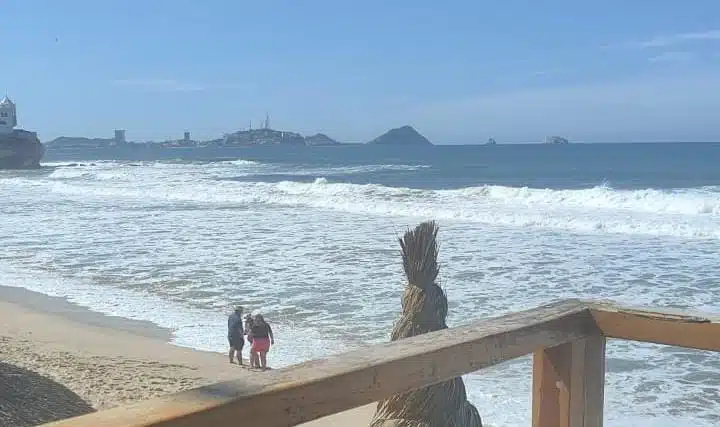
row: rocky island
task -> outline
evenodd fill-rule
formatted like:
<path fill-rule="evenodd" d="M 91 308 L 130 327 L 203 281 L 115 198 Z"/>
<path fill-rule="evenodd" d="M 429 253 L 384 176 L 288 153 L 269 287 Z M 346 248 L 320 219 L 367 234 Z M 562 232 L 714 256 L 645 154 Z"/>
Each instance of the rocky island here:
<path fill-rule="evenodd" d="M 416 146 L 420 145 L 429 146 L 434 145 L 427 138 L 422 135 L 411 126 L 406 125 L 401 127 L 392 129 L 380 136 L 367 143 L 371 145 L 409 145 Z"/>
<path fill-rule="evenodd" d="M 16 106 L 6 95 L 0 102 L 0 169 L 31 169 L 40 167 L 40 161 L 44 154 L 44 146 L 42 145 L 35 132 L 15 128 L 17 124 Z"/>
<path fill-rule="evenodd" d="M 569 144 L 569 143 L 568 139 L 558 136 L 547 136 L 545 140 L 545 144 Z"/>

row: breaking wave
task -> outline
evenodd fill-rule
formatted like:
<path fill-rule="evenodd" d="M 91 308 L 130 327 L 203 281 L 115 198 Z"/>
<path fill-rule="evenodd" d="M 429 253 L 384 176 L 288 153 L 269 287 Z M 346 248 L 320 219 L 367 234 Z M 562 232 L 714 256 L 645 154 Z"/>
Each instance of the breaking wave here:
<path fill-rule="evenodd" d="M 720 188 L 617 190 L 606 184 L 586 189 L 542 189 L 493 185 L 484 185 L 448 190 L 417 189 L 370 184 L 334 183 L 321 176 L 310 182 L 285 181 L 269 182 L 218 180 L 218 177 L 235 176 L 243 171 L 249 174 L 266 173 L 269 166 L 247 161 L 199 166 L 179 163 L 153 163 L 134 165 L 99 164 L 90 166 L 57 168 L 44 180 L 5 179 L 1 185 L 8 185 L 14 180 L 15 185 L 43 185 L 50 191 L 70 196 L 121 199 L 146 203 L 187 203 L 244 206 L 259 204 L 299 207 L 362 214 L 403 217 L 418 217 L 484 223 L 497 226 L 550 228 L 578 232 L 603 232 L 703 238 L 720 238 Z M 338 167 L 325 171 L 333 173 L 340 171 L 397 170 L 419 166 L 397 165 L 368 165 L 360 167 Z M 318 172 L 317 168 L 297 169 L 296 174 L 307 174 Z"/>

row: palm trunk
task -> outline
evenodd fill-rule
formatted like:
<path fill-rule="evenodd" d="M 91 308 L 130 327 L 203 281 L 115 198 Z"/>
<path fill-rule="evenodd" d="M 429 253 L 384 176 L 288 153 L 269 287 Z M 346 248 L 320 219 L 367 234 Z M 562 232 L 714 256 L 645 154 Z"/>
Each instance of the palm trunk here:
<path fill-rule="evenodd" d="M 391 340 L 393 341 L 447 328 L 445 321 L 449 309 L 445 292 L 435 283 L 440 269 L 437 264 L 438 247 L 436 238 L 438 230 L 437 224 L 432 220 L 419 225 L 413 230 L 408 230 L 400 241 L 404 268 L 408 281 L 402 299 L 402 315 L 392 331 Z M 462 378 L 458 377 L 451 380 L 421 389 L 394 396 L 379 403 L 370 427 L 482 427 L 481 418 L 476 408 L 468 402 Z"/>

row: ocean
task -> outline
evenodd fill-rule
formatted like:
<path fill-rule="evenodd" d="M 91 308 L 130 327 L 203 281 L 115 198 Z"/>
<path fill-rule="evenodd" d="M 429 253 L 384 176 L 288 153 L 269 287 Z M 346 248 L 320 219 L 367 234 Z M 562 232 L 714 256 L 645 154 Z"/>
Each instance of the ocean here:
<path fill-rule="evenodd" d="M 388 340 L 393 322 L 398 318 L 404 281 L 397 239 L 406 229 L 430 218 L 440 223 L 440 279 L 450 303 L 449 326 L 456 326 L 569 297 L 609 299 L 624 303 L 720 312 L 720 144 L 494 145 L 493 146 L 256 148 L 215 150 L 180 149 L 129 152 L 110 160 L 100 152 L 48 152 L 41 171 L 0 171 L 0 283 L 62 297 L 102 313 L 150 321 L 174 331 L 174 344 L 205 350 L 226 352 L 226 317 L 234 304 L 263 313 L 272 324 L 278 340 L 269 357 L 271 366 L 280 367 Z M 607 426 L 716 426 L 720 421 L 720 354 L 614 340 L 608 344 L 605 414 Z M 531 358 L 525 357 L 465 376 L 470 398 L 490 426 L 530 426 Z"/>

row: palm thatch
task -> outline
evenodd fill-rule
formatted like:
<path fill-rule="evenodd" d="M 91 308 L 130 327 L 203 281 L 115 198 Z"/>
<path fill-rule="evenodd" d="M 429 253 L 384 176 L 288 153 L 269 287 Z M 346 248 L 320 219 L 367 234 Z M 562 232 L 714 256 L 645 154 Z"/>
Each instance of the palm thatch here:
<path fill-rule="evenodd" d="M 408 280 L 402 299 L 402 315 L 394 327 L 391 337 L 393 341 L 447 328 L 445 321 L 448 310 L 447 298 L 441 287 L 435 283 L 440 269 L 437 264 L 438 248 L 437 240 L 438 226 L 433 220 L 418 225 L 414 230 L 408 230 L 400 240 L 404 270 Z M 379 403 L 370 427 L 482 427 L 481 418 L 476 408 L 467 401 L 466 392 L 462 378 L 458 377 L 451 380 L 418 390 L 394 396 Z"/>

